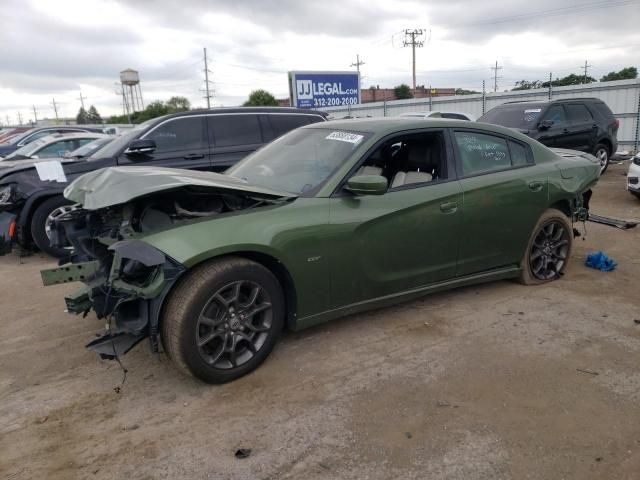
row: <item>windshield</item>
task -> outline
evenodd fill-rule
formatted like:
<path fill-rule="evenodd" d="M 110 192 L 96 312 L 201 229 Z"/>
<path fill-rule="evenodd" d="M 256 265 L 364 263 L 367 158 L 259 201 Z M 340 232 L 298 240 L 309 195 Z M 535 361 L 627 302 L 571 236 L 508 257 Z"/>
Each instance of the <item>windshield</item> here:
<path fill-rule="evenodd" d="M 65 155 L 65 158 L 83 158 L 87 157 L 110 142 L 115 138 L 111 137 L 108 137 L 106 138 L 100 138 L 88 143 L 77 149 Z"/>
<path fill-rule="evenodd" d="M 525 129 L 526 130 L 534 128 L 537 122 L 541 112 L 546 104 L 534 104 L 529 103 L 525 104 L 518 104 L 504 105 L 494 108 L 478 119 L 478 121 L 513 128 Z"/>
<path fill-rule="evenodd" d="M 252 154 L 225 172 L 234 177 L 239 178 L 257 186 L 299 194 L 313 189 L 325 181 L 352 153 L 371 134 L 325 128 L 304 128 L 290 132 Z"/>
<path fill-rule="evenodd" d="M 33 132 L 35 131 L 35 129 L 31 129 L 26 131 L 11 138 L 4 143 L 8 144 L 12 144 L 12 145 L 17 143 Z"/>
<path fill-rule="evenodd" d="M 137 126 L 121 136 L 114 139 L 91 154 L 87 160 L 91 161 L 104 158 L 113 157 L 119 154 L 121 150 L 125 148 L 127 144 L 139 134 L 141 129 L 145 127 L 148 122 L 146 122 Z"/>
<path fill-rule="evenodd" d="M 48 143 L 49 139 L 43 137 L 28 144 L 20 148 L 3 158 L 3 160 L 16 160 L 29 158 L 33 154 L 42 147 Z"/>

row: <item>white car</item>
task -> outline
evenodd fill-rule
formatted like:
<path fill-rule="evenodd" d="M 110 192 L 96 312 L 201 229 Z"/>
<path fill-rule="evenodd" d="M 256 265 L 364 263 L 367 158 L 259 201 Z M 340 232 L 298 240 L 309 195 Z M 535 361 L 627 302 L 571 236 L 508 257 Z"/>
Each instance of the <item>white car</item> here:
<path fill-rule="evenodd" d="M 455 119 L 471 121 L 475 121 L 475 117 L 468 113 L 452 111 L 429 111 L 425 112 L 408 112 L 400 114 L 399 117 L 427 118 L 438 118 Z"/>
<path fill-rule="evenodd" d="M 628 191 L 640 198 L 640 153 L 637 153 L 633 158 L 628 171 L 627 176 L 627 187 Z"/>
<path fill-rule="evenodd" d="M 66 153 L 73 151 L 85 145 L 98 139 L 109 138 L 108 135 L 90 132 L 82 132 L 78 133 L 56 134 L 46 136 L 33 141 L 4 157 L 0 157 L 0 168 L 5 168 L 52 159 L 60 159 L 64 157 Z"/>

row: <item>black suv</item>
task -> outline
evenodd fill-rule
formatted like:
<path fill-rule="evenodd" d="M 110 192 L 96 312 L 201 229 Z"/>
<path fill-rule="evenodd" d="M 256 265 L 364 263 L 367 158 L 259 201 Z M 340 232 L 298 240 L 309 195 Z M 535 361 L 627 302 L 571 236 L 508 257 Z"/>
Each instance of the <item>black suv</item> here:
<path fill-rule="evenodd" d="M 607 169 L 610 157 L 617 151 L 617 134 L 619 123 L 608 106 L 601 100 L 594 98 L 575 98 L 541 102 L 510 102 L 498 106 L 481 116 L 478 121 L 514 128 L 549 147 L 573 149 L 590 153 L 597 157 L 601 165 L 601 174 Z"/>
<path fill-rule="evenodd" d="M 327 113 L 310 110 L 272 107 L 243 107 L 192 111 L 169 115 L 148 121 L 112 141 L 85 160 L 66 163 L 62 163 L 63 175 L 53 173 L 54 180 L 50 180 L 51 175 L 46 173 L 43 180 L 42 169 L 33 165 L 12 168 L 0 174 L 0 255 L 11 250 L 12 239 L 24 247 L 30 246 L 32 242 L 40 249 L 54 256 L 63 257 L 66 251 L 49 245 L 49 229 L 53 219 L 69 208 L 70 202 L 63 197 L 63 190 L 69 183 L 85 173 L 105 167 L 142 164 L 146 165 L 215 171 L 223 171 L 263 145 L 285 133 L 301 126 L 326 120 Z"/>

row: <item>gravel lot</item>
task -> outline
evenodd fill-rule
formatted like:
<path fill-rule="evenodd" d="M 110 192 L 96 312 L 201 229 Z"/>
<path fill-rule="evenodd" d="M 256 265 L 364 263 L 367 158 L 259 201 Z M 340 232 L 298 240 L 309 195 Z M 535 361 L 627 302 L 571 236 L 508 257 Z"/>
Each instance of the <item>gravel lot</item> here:
<path fill-rule="evenodd" d="M 75 286 L 41 287 L 38 270 L 54 263 L 42 255 L 0 257 L 0 477 L 12 479 L 134 478 L 245 479 L 287 478 L 404 479 L 638 479 L 640 474 L 640 329 L 639 288 L 640 270 L 640 229 L 625 231 L 588 223 L 586 240 L 577 239 L 571 264 L 562 280 L 540 287 L 525 287 L 512 282 L 498 282 L 434 295 L 415 302 L 350 317 L 284 337 L 268 361 L 253 374 L 224 386 L 207 386 L 177 373 L 163 355 L 152 356 L 144 342 L 122 360 L 129 371 L 123 386 L 121 370 L 115 362 L 103 361 L 83 348 L 100 327 L 95 318 L 72 317 L 63 312 L 63 294 Z M 624 190 L 626 165 L 612 165 L 596 188 L 592 204 L 594 213 L 640 220 L 640 202 Z M 582 266 L 587 251 L 602 249 L 620 263 L 613 273 L 603 273 Z M 237 448 L 251 448 L 251 456 L 242 460 L 234 457 Z"/>

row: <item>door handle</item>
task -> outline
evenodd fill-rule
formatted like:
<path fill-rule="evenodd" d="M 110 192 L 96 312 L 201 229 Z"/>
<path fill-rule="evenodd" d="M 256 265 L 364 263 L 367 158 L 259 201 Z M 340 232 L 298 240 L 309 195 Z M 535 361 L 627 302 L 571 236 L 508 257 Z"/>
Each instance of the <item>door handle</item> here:
<path fill-rule="evenodd" d="M 569 131 L 566 127 L 564 130 L 563 128 L 563 133 L 567 134 L 568 132 L 569 134 Z"/>
<path fill-rule="evenodd" d="M 538 192 L 542 190 L 544 186 L 543 182 L 539 181 L 532 181 L 528 183 L 528 185 L 529 189 L 534 192 Z"/>
<path fill-rule="evenodd" d="M 440 209 L 442 213 L 452 213 L 456 212 L 458 207 L 458 203 L 456 202 L 448 202 L 440 204 Z"/>
<path fill-rule="evenodd" d="M 193 154 L 188 154 L 184 156 L 184 159 L 190 160 L 201 159 L 205 157 L 203 156 L 205 155 L 201 154 L 191 153 Z"/>

